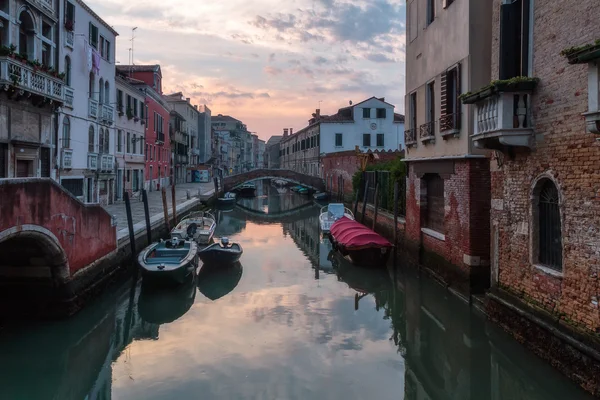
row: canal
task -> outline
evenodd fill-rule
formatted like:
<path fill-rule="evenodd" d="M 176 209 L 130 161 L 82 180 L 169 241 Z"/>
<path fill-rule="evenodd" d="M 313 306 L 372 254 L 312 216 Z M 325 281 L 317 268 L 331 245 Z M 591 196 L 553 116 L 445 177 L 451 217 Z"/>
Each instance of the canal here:
<path fill-rule="evenodd" d="M 376 272 L 357 268 L 338 256 L 325 241 L 319 240 L 318 207 L 302 196 L 262 184 L 255 199 L 242 199 L 235 209 L 217 211 L 219 222 L 216 234 L 242 244 L 245 250 L 240 264 L 221 270 L 200 270 L 197 280 L 171 291 L 151 291 L 135 278 L 117 285 L 72 318 L 63 321 L 10 323 L 0 330 L 0 399 L 305 399 L 493 399 L 530 400 L 589 399 L 587 394 L 432 280 L 401 263 Z"/>

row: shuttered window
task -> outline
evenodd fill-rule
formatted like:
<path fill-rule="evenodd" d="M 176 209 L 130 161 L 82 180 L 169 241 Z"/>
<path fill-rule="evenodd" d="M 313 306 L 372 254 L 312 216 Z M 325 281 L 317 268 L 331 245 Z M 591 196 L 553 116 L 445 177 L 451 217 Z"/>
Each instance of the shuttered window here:
<path fill-rule="evenodd" d="M 40 174 L 41 172 L 41 177 L 50 177 L 51 163 L 51 159 L 50 155 L 51 149 L 46 147 L 42 147 L 40 150 L 40 159 L 41 169 Z"/>
<path fill-rule="evenodd" d="M 458 97 L 460 96 L 461 92 L 460 76 L 461 72 L 460 64 L 459 64 L 442 74 L 441 81 L 441 105 L 440 128 L 441 132 L 460 129 L 460 122 L 461 118 L 460 105 L 461 103 Z"/>
<path fill-rule="evenodd" d="M 425 227 L 444 234 L 444 212 L 445 208 L 444 199 L 444 180 L 437 174 L 429 174 L 424 177 L 426 181 L 427 196 L 427 209 L 425 221 Z"/>
<path fill-rule="evenodd" d="M 527 76 L 529 72 L 529 51 L 530 35 L 529 31 L 530 15 L 530 0 L 515 0 L 511 3 L 501 5 L 500 26 L 499 77 L 501 80 L 508 79 L 519 76 Z"/>

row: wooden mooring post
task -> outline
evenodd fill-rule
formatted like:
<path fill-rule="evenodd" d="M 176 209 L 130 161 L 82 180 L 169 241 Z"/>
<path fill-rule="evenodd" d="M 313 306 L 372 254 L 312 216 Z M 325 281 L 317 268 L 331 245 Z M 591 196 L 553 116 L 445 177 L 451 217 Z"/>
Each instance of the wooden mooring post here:
<path fill-rule="evenodd" d="M 133 260 L 137 256 L 135 242 L 135 237 L 132 218 L 131 206 L 130 202 L 129 193 L 125 192 L 124 196 L 125 198 L 125 202 L 127 218 L 129 234 L 130 243 L 132 254 Z"/>
<path fill-rule="evenodd" d="M 166 189 L 163 187 L 161 191 L 162 193 L 162 199 L 164 215 L 165 225 L 167 229 L 167 231 L 170 231 L 170 226 L 168 210 L 167 198 L 166 193 Z"/>
<path fill-rule="evenodd" d="M 172 201 L 173 221 L 173 226 L 175 227 L 177 224 L 176 203 L 176 194 L 175 183 L 174 185 L 173 183 L 171 192 L 172 196 Z"/>
<path fill-rule="evenodd" d="M 375 231 L 375 229 L 378 213 L 379 201 L 378 197 L 379 189 L 379 183 L 377 183 L 376 186 L 375 190 L 374 203 L 374 214 L 372 226 L 372 230 Z"/>
<path fill-rule="evenodd" d="M 149 209 L 147 193 L 145 189 L 142 189 L 142 197 L 144 208 L 145 220 L 146 224 L 147 242 L 148 246 L 151 242 L 152 244 L 151 226 L 150 222 Z"/>
<path fill-rule="evenodd" d="M 364 223 L 366 211 L 367 202 L 369 186 L 369 179 L 367 179 L 365 185 L 365 187 L 363 193 L 363 201 L 361 217 L 361 223 L 365 224 Z"/>
<path fill-rule="evenodd" d="M 397 226 L 398 222 L 398 208 L 399 186 L 399 182 L 395 180 L 394 187 L 394 245 L 397 246 L 397 242 L 398 230 Z"/>

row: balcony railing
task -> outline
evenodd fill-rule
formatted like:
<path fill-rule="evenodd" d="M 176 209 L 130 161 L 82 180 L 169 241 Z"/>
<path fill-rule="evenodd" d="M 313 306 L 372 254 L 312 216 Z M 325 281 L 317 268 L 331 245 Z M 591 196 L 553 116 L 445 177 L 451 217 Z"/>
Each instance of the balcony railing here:
<path fill-rule="evenodd" d="M 88 153 L 88 160 L 87 165 L 89 170 L 94 170 L 94 171 L 98 169 L 98 154 L 96 153 Z"/>
<path fill-rule="evenodd" d="M 526 92 L 503 92 L 492 95 L 475 103 L 475 115 L 473 139 L 475 147 L 500 150 L 507 146 L 518 146 L 531 148 L 534 131 L 531 122 L 531 91 Z"/>
<path fill-rule="evenodd" d="M 104 154 L 101 157 L 100 170 L 103 172 L 112 172 L 114 169 L 114 155 Z"/>
<path fill-rule="evenodd" d="M 453 114 L 449 114 L 441 116 L 439 120 L 439 124 L 440 134 L 443 138 L 452 135 L 457 135 L 460 131 L 460 113 L 455 113 Z"/>
<path fill-rule="evenodd" d="M 50 74 L 42 71 L 35 71 L 32 67 L 21 61 L 8 57 L 2 56 L 0 59 L 0 83 L 11 85 L 28 92 L 42 96 L 57 102 L 62 103 L 64 94 L 63 95 L 64 82 L 58 78 L 54 77 Z"/>
<path fill-rule="evenodd" d="M 95 100 L 90 98 L 89 100 L 88 98 L 88 106 L 89 104 L 88 111 L 88 116 L 92 118 L 97 118 L 98 116 L 98 111 L 99 105 L 98 101 Z"/>
<path fill-rule="evenodd" d="M 65 31 L 64 42 L 65 46 L 72 48 L 74 48 L 74 32 L 72 31 Z"/>
<path fill-rule="evenodd" d="M 420 141 L 424 143 L 434 141 L 435 139 L 435 121 L 431 121 L 424 124 L 420 125 L 419 131 L 419 135 Z"/>
<path fill-rule="evenodd" d="M 114 111 L 113 107 L 110 106 L 102 103 L 101 107 L 102 111 L 101 118 L 102 121 L 108 123 L 108 124 L 112 124 L 114 120 Z"/>
<path fill-rule="evenodd" d="M 406 129 L 405 132 L 405 145 L 408 147 L 415 146 L 417 145 L 416 134 L 416 129 L 412 128 L 414 129 Z"/>
<path fill-rule="evenodd" d="M 72 167 L 72 161 L 73 149 L 63 148 L 61 151 L 61 168 L 66 169 L 71 169 Z"/>
<path fill-rule="evenodd" d="M 64 104 L 67 106 L 72 108 L 73 107 L 74 97 L 74 90 L 71 88 L 67 86 L 65 86 L 64 91 Z"/>

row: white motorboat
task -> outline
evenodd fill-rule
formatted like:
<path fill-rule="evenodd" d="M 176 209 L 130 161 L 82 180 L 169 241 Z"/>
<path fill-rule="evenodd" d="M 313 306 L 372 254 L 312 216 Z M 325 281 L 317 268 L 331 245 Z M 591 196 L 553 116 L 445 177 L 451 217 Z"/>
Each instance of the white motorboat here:
<path fill-rule="evenodd" d="M 319 219 L 321 229 L 323 233 L 328 233 L 333 223 L 344 216 L 354 221 L 354 216 L 352 212 L 341 203 L 332 203 L 328 205 L 323 207 L 320 214 Z"/>
<path fill-rule="evenodd" d="M 179 223 L 171 232 L 171 236 L 194 241 L 200 245 L 206 245 L 211 243 L 216 227 L 216 219 L 211 213 L 199 211 L 201 212 L 193 212 L 184 217 Z"/>
<path fill-rule="evenodd" d="M 221 205 L 230 205 L 235 204 L 236 200 L 236 194 L 232 192 L 226 192 L 223 197 L 218 198 L 218 203 Z"/>

